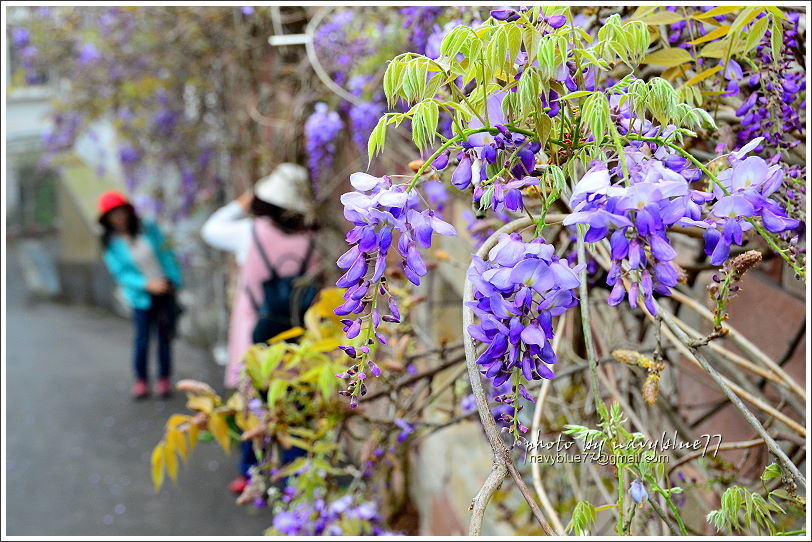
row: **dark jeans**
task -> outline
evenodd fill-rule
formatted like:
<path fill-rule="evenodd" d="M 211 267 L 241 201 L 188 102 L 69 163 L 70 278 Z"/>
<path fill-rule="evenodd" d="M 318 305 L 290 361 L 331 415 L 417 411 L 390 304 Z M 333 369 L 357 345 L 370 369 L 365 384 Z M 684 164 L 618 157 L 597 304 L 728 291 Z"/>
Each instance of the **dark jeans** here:
<path fill-rule="evenodd" d="M 174 294 L 158 295 L 153 295 L 150 309 L 133 309 L 133 319 L 135 327 L 134 354 L 134 366 L 136 377 L 140 380 L 148 380 L 148 362 L 150 337 L 153 328 L 157 328 L 158 344 L 159 377 L 168 378 L 171 374 L 171 343 L 174 337 L 177 314 L 177 306 Z"/>
<path fill-rule="evenodd" d="M 241 455 L 239 467 L 240 472 L 243 476 L 248 477 L 248 471 L 250 467 L 257 464 L 257 459 L 253 450 L 253 444 L 251 440 L 241 442 Z M 286 450 L 280 446 L 281 458 L 281 465 L 284 466 L 292 462 L 297 458 L 307 456 L 307 451 L 294 446 Z M 287 479 L 284 479 L 280 481 L 284 485 Z"/>

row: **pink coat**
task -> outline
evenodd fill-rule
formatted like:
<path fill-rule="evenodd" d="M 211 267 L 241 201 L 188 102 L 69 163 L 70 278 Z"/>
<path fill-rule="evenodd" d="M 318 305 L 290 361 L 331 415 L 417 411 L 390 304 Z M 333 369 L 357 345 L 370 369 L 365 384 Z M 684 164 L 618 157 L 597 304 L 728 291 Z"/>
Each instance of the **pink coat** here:
<path fill-rule="evenodd" d="M 245 289 L 250 289 L 255 300 L 262 300 L 262 282 L 268 278 L 269 273 L 253 239 L 245 255 L 245 260 L 242 266 L 231 314 L 228 345 L 229 361 L 225 376 L 226 387 L 234 388 L 238 386 L 245 353 L 252 344 L 252 333 L 258 316 Z M 257 236 L 276 271 L 281 277 L 297 275 L 300 265 L 306 254 L 311 237 L 309 233 L 288 235 L 279 230 L 269 218 L 261 217 L 253 221 Z M 311 257 L 307 271 L 313 271 L 317 265 L 317 258 L 315 254 Z"/>

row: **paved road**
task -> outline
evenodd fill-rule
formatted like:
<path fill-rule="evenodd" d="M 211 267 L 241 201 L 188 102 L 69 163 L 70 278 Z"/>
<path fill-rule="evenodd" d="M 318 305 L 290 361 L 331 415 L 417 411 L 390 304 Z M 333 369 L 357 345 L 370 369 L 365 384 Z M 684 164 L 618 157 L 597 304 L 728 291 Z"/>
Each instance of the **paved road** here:
<path fill-rule="evenodd" d="M 6 488 L 7 535 L 164 535 L 258 535 L 273 522 L 267 510 L 237 507 L 226 487 L 235 474 L 236 453 L 229 457 L 213 444 L 200 444 L 193 453 L 187 468 L 181 467 L 177 484 L 167 483 L 159 495 L 154 494 L 149 475 L 150 450 L 161 437 L 164 423 L 171 413 L 184 411 L 184 397 L 177 393 L 170 401 L 151 400 L 135 404 L 128 396 L 131 383 L 130 356 L 131 331 L 129 322 L 95 309 L 33 301 L 26 294 L 19 268 L 13 262 L 14 247 L 8 246 L 6 377 L 5 381 L 7 449 L 4 481 Z M 195 378 L 218 384 L 223 372 L 201 351 L 177 342 L 176 347 L 176 378 Z M 153 375 L 157 365 L 151 359 Z"/>

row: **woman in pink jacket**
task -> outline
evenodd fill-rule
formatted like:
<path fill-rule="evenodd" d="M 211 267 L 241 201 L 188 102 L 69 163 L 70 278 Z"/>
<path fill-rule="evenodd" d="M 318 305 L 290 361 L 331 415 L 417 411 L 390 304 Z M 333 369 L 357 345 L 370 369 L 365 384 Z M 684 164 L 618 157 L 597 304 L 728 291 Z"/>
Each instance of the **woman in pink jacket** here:
<path fill-rule="evenodd" d="M 307 170 L 301 166 L 285 163 L 280 165 L 269 175 L 257 181 L 252 192 L 248 192 L 215 212 L 202 227 L 201 234 L 205 241 L 213 247 L 232 252 L 240 265 L 240 274 L 231 313 L 228 337 L 228 363 L 225 376 L 226 388 L 237 388 L 240 382 L 244 354 L 253 343 L 252 334 L 258 319 L 257 304 L 263 301 L 262 283 L 270 277 L 269 263 L 279 277 L 297 276 L 304 269 L 309 275 L 316 271 L 317 259 L 313 250 L 314 233 L 316 228 L 310 203 L 313 199 L 310 193 Z M 241 477 L 232 482 L 229 489 L 240 494 L 247 483 L 248 468 L 255 462 L 250 442 L 244 443 L 240 467 Z"/>
<path fill-rule="evenodd" d="M 243 356 L 252 344 L 252 332 L 259 316 L 254 304 L 263 297 L 262 284 L 270 275 L 263 257 L 264 252 L 279 277 L 297 276 L 304 262 L 307 273 L 315 272 L 317 259 L 313 250 L 313 235 L 316 228 L 310 203 L 313 199 L 309 189 L 307 169 L 294 164 L 282 163 L 269 175 L 256 182 L 253 192 L 248 192 L 213 213 L 202 227 L 201 234 L 205 241 L 213 247 L 232 252 L 240 266 L 240 275 L 231 314 L 228 338 L 228 364 L 224 381 L 228 388 L 236 388 L 239 382 Z"/>

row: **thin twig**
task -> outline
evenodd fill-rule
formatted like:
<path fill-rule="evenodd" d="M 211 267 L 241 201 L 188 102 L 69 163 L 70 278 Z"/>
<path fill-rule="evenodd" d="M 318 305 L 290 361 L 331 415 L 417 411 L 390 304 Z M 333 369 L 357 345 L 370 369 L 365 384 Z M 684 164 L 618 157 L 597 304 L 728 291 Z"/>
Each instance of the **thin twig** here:
<path fill-rule="evenodd" d="M 499 489 L 507 474 L 507 468 L 504 464 L 494 462 L 492 469 L 485 482 L 477 494 L 472 501 L 471 507 L 472 515 L 469 524 L 469 536 L 479 536 L 481 532 L 481 527 L 485 511 L 494 493 Z"/>
<path fill-rule="evenodd" d="M 558 515 L 551 503 L 543 484 L 541 476 L 541 467 L 539 462 L 531 462 L 531 470 L 534 487 L 541 503 L 554 528 L 561 533 L 565 532 L 565 528 Z M 539 434 L 543 408 L 547 394 L 552 386 L 552 380 L 544 380 L 535 406 L 532 424 L 531 434 L 532 438 L 536 438 Z M 553 351 L 557 351 L 560 340 L 563 334 L 563 328 L 566 322 L 565 318 L 561 316 L 554 336 L 552 345 Z"/>
<path fill-rule="evenodd" d="M 784 468 L 787 473 L 799 487 L 806 489 L 806 481 L 803 475 L 765 429 L 759 421 L 734 392 L 725 380 L 704 357 L 697 347 L 689 347 L 694 358 L 711 377 L 721 389 L 722 391 L 740 412 L 745 419 L 764 440 L 767 446 Z M 684 343 L 689 341 L 690 339 L 673 320 L 669 314 L 658 307 L 658 312 L 665 323 L 678 339 Z"/>
<path fill-rule="evenodd" d="M 775 362 L 734 328 L 726 325 L 728 332 L 727 336 L 734 344 L 740 348 L 752 358 L 758 361 L 773 371 L 784 380 L 797 395 L 806 401 L 806 391 Z M 688 306 L 704 318 L 710 321 L 714 318 L 712 312 L 688 296 L 680 292 L 675 290 L 670 297 Z"/>
<path fill-rule="evenodd" d="M 764 444 L 764 439 L 753 439 L 755 440 L 727 443 L 723 443 L 718 446 L 718 451 L 750 448 Z M 673 464 L 669 466 L 668 472 L 669 476 L 677 468 L 693 460 L 706 454 L 706 450 L 698 450 L 681 458 Z"/>

